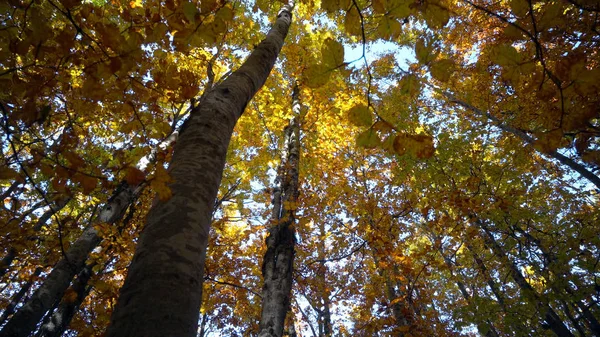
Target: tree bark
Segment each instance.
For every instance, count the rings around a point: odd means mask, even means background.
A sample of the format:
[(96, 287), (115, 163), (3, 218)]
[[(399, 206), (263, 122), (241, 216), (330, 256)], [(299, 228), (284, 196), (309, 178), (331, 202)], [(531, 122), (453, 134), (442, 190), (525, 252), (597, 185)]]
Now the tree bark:
[(284, 147), (275, 183), (273, 203), (273, 211), (271, 219), (272, 224), (266, 242), (267, 250), (266, 250), (262, 267), (263, 281), (261, 318), (259, 324), (259, 337), (282, 337), (285, 324), (285, 317), (289, 310), (293, 277), (293, 264), (295, 244), (296, 243), (294, 226), (295, 218), (295, 206), (298, 196), (298, 173), (300, 149), (300, 134), (299, 117), (300, 109), (299, 90), (297, 84), (293, 87), (292, 98), (292, 108), (294, 112), (294, 116), (284, 131)]
[(249, 101), (265, 82), (281, 49), (291, 21), (291, 8), (285, 5), (266, 37), (254, 50), (242, 66), (221, 83), (213, 88), (192, 111), (181, 131), (169, 169), (172, 197), (164, 201), (157, 200), (148, 215), (146, 225), (141, 235), (123, 287), (106, 333), (106, 337), (125, 336), (174, 336), (196, 336), (202, 293), (202, 283), (207, 244), (212, 212), (224, 168), (227, 149), (234, 127)]

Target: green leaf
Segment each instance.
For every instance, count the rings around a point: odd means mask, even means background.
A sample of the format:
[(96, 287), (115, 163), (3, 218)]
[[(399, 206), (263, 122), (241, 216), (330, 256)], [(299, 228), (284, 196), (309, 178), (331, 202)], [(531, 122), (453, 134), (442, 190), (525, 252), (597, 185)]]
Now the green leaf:
[(454, 66), (455, 66), (453, 61), (449, 59), (442, 59), (431, 64), (429, 68), (432, 77), (442, 82), (447, 82), (450, 78), (454, 70)]
[(394, 39), (398, 37), (401, 33), (401, 26), (400, 22), (396, 19), (389, 16), (384, 16), (380, 21), (377, 31), (380, 36), (385, 39)]
[(401, 94), (407, 94), (412, 97), (417, 97), (420, 93), (420, 83), (418, 79), (415, 75), (411, 74), (405, 76), (401, 79), (399, 83), (400, 91)]
[(417, 60), (422, 64), (427, 64), (431, 61), (436, 58), (437, 54), (433, 50), (434, 48), (432, 43), (427, 40), (421, 38), (416, 41), (415, 46), (415, 52)]
[(428, 26), (433, 29), (440, 29), (444, 27), (448, 23), (450, 16), (450, 14), (448, 10), (436, 4), (433, 4), (428, 6), (423, 15)]
[(319, 63), (311, 64), (304, 70), (303, 76), (304, 81), (308, 87), (313, 88), (317, 88), (322, 86), (327, 83), (331, 75), (331, 71), (328, 67), (323, 64)]
[(351, 108), (348, 112), (348, 118), (351, 123), (357, 126), (371, 126), (372, 122), (372, 117), (370, 112), (367, 106), (363, 104), (358, 104)]
[(182, 5), (182, 10), (186, 18), (190, 23), (194, 23), (195, 21), (195, 16), (197, 12), (197, 10), (196, 5), (188, 1), (184, 1)]
[(368, 148), (374, 148), (381, 145), (381, 141), (374, 130), (370, 129), (369, 129), (357, 135), (356, 142), (357, 146)]
[(322, 57), (324, 65), (332, 69), (337, 67), (344, 63), (344, 48), (342, 44), (338, 41), (331, 38), (327, 38), (324, 42), (321, 48)]

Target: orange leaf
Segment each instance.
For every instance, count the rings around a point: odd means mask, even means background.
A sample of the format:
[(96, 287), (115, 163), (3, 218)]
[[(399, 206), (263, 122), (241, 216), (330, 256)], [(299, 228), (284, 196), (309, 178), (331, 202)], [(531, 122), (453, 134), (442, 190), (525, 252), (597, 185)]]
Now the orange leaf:
[(145, 173), (142, 171), (134, 167), (130, 167), (126, 169), (126, 174), (124, 178), (127, 183), (132, 186), (136, 186), (142, 183), (145, 179)]

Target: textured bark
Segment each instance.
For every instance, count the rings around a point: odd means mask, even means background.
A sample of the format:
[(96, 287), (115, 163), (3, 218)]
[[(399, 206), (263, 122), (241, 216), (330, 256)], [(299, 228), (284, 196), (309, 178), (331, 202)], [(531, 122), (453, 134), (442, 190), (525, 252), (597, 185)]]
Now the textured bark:
[(141, 235), (123, 287), (106, 333), (106, 337), (123, 336), (131, 337), (140, 336), (196, 336), (202, 293), (202, 283), (207, 243), (212, 213), (224, 167), (227, 149), (235, 123), (242, 114), (248, 102), (265, 82), (281, 49), (291, 21), (291, 8), (286, 6), (280, 13), (273, 27), (240, 68), (206, 94), (198, 106), (194, 108), (180, 133), (169, 169), (173, 182), (169, 185), (173, 196), (167, 201), (157, 200), (148, 215), (146, 225)]
[[(516, 136), (522, 140), (527, 144), (533, 146), (535, 142), (535, 139), (522, 131), (505, 124), (499, 119), (488, 112), (485, 112), (455, 97), (451, 94), (443, 91), (438, 91), (452, 102), (457, 104), (473, 112), (477, 115), (488, 119), (494, 123), (499, 128)], [(556, 150), (547, 153), (543, 153), (557, 160), (564, 165), (569, 167), (591, 182), (598, 188), (600, 188), (600, 177), (590, 171), (582, 165), (568, 157), (561, 154)]]
[(267, 249), (265, 253), (262, 269), (263, 281), (261, 318), (259, 324), (259, 337), (279, 337), (283, 335), (286, 315), (289, 311), (293, 276), (293, 264), (295, 243), (294, 216), (295, 210), (289, 205), (297, 203), (298, 193), (298, 169), (300, 149), (300, 135), (299, 116), (300, 110), (299, 91), (297, 85), (293, 88), (292, 99), (292, 108), (294, 112), (294, 117), (284, 131), (284, 147), (275, 183), (273, 203), (272, 224), (266, 242)]
[(82, 302), (89, 293), (91, 287), (87, 285), (93, 274), (92, 270), (95, 264), (91, 264), (84, 267), (82, 271), (78, 274), (77, 278), (73, 283), (71, 288), (77, 295), (76, 300), (67, 299), (63, 299), (57, 308), (42, 326), (36, 336), (43, 337), (59, 337), (63, 335)]
[[(89, 225), (75, 242), (69, 248), (62, 259), (58, 261), (42, 284), (19, 310), (10, 319), (0, 332), (0, 337), (23, 337), (31, 335), (48, 310), (52, 308), (61, 298), (69, 286), (74, 276), (82, 270), (91, 251), (100, 243), (102, 239), (93, 225)], [(100, 222), (113, 223), (122, 218), (131, 201), (134, 191), (132, 186), (126, 186), (117, 191), (102, 209), (95, 223)]]
[(508, 257), (501, 246), (497, 243), (495, 238), (485, 224), (477, 218), (474, 223), (485, 232), (485, 241), (495, 255), (500, 259), (506, 262), (511, 276), (522, 291), (524, 296), (530, 299), (539, 311), (549, 328), (559, 337), (575, 337), (565, 325), (560, 317), (549, 304), (547, 299), (537, 293), (522, 274), (516, 265), (508, 259)]
[(2, 313), (0, 317), (0, 326), (2, 326), (9, 316), (13, 313), (16, 306), (20, 303), (23, 298), (28, 292), (32, 285), (35, 278), (41, 274), (42, 268), (38, 267), (30, 278), (12, 298), (10, 303), (7, 306)]

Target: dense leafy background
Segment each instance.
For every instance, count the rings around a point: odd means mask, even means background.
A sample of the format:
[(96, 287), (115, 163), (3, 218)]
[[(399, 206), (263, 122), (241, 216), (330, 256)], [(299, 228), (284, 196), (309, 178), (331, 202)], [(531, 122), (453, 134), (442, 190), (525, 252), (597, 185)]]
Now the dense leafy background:
[[(277, 166), (283, 130), (291, 114), (291, 86), (298, 79), (302, 100), (301, 195), (297, 207), (297, 250), (292, 321), (301, 335), (325, 336), (327, 307), (335, 336), (456, 336), (495, 331), (502, 336), (552, 336), (543, 326), (543, 305), (552, 307), (571, 330), (591, 336), (593, 318), (600, 320), (599, 290), (600, 233), (596, 174), (599, 168), (600, 43), (598, 2), (592, 0), (546, 1), (520, 0), (485, 1), (473, 0), (324, 0), (297, 2), (293, 24), (274, 71), (236, 127), (215, 212), (205, 276), (201, 324), (205, 335), (254, 335), (260, 311), (261, 267), (274, 171)], [(169, 198), (167, 166), (173, 146), (163, 143), (184, 121), (192, 103), (241, 63), (262, 37), (281, 4), (268, 1), (90, 0), (10, 0), (0, 3), (0, 65), (1, 145), (0, 182), (4, 205), (0, 213), (0, 246), (3, 257), (0, 304), (6, 320), (15, 295), (29, 284), (21, 301), (31, 293), (87, 225), (96, 225), (105, 240), (90, 258), (94, 271), (89, 292), (70, 326), (70, 333), (83, 336), (100, 335), (106, 327), (152, 197)], [(143, 187), (120, 222), (112, 227), (94, 220), (101, 206), (124, 182)], [(65, 293), (64, 301), (76, 301), (74, 291)], [(526, 280), (527, 288), (515, 280), (515, 271)], [(409, 321), (399, 325), (398, 312)]]

